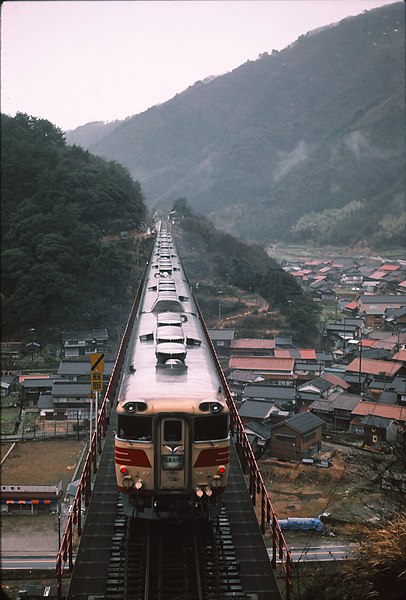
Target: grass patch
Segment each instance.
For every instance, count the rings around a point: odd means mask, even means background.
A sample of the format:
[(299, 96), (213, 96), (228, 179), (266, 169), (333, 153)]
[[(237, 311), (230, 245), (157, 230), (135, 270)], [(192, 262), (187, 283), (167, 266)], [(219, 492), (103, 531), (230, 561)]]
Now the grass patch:
[(2, 434), (13, 434), (14, 432), (15, 424), (20, 412), (20, 408), (18, 405), (18, 398), (10, 396), (6, 396), (1, 398), (1, 430)]

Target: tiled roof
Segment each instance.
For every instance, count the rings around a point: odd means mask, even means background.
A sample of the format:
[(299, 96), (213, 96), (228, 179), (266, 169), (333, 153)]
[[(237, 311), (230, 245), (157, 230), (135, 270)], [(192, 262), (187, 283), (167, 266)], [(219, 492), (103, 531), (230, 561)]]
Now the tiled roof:
[(394, 361), (399, 361), (406, 362), (406, 349), (403, 349), (398, 352), (392, 357)]
[(327, 400), (315, 400), (310, 404), (309, 409), (311, 411), (313, 410), (320, 411), (333, 414), (334, 410), (334, 406), (332, 401)]
[(245, 398), (262, 399), (276, 400), (277, 401), (281, 399), (293, 400), (295, 397), (295, 389), (292, 387), (282, 386), (260, 385), (247, 385), (244, 390), (243, 395)]
[(220, 329), (222, 330), (214, 329), (208, 329), (209, 335), (212, 340), (232, 340), (234, 339), (235, 331), (234, 329)]
[(352, 414), (353, 416), (357, 416), (372, 415), (400, 421), (406, 422), (406, 407), (387, 405), (378, 403), (362, 401), (353, 409)]
[(376, 280), (380, 280), (387, 276), (387, 272), (385, 271), (376, 271), (368, 276), (371, 277), (369, 278)]
[(323, 372), (321, 376), (324, 380), (325, 379), (334, 385), (338, 385), (344, 389), (348, 389), (350, 386), (348, 383), (339, 377), (331, 373), (327, 372)]
[(382, 304), (402, 306), (406, 305), (406, 294), (388, 294), (384, 295), (372, 294), (362, 294), (359, 299), (364, 304)]
[(275, 349), (274, 354), (275, 358), (287, 359), (290, 358), (296, 358), (306, 360), (316, 360), (316, 351), (312, 349), (306, 350), (308, 349)]
[(284, 359), (262, 356), (240, 356), (232, 355), (228, 364), (230, 369), (236, 369), (260, 371), (265, 371), (269, 373), (292, 373), (294, 366), (294, 359)]
[(299, 413), (290, 418), (286, 422), (275, 425), (275, 429), (283, 424), (289, 426), (303, 434), (312, 431), (326, 423), (318, 417), (310, 412), (305, 412), (303, 413)]
[(246, 400), (241, 406), (238, 410), (240, 417), (246, 417), (259, 418), (263, 419), (267, 417), (272, 409), (274, 404), (272, 402), (268, 402), (251, 400)]
[(303, 388), (310, 387), (312, 386), (321, 391), (325, 391), (331, 387), (332, 385), (329, 381), (324, 378), (320, 377), (317, 378), (307, 382), (299, 387), (299, 390), (302, 390)]
[(233, 340), (231, 344), (231, 348), (236, 349), (236, 348), (243, 349), (275, 349), (275, 340), (267, 339), (257, 339), (245, 338), (243, 339), (239, 339)]
[[(58, 374), (63, 377), (69, 376), (90, 375), (91, 365), (90, 357), (84, 360), (62, 360), (59, 365)], [(106, 359), (104, 363), (104, 375), (111, 375), (114, 365), (115, 360), (110, 360)]]
[(380, 267), (381, 272), (382, 271), (396, 271), (400, 269), (400, 265), (392, 264), (385, 264)]
[(355, 394), (340, 393), (342, 394), (336, 393), (338, 394), (331, 394), (329, 398), (333, 403), (335, 408), (343, 410), (353, 410), (357, 405), (360, 401), (360, 396)]
[(270, 439), (271, 435), (271, 430), (274, 424), (265, 423), (261, 423), (257, 421), (252, 421), (247, 423), (246, 423), (244, 428), (247, 430), (248, 429), (259, 436), (263, 439), (266, 440)]
[(365, 425), (373, 427), (383, 428), (387, 428), (391, 421), (386, 418), (382, 417), (374, 416), (370, 415), (366, 415), (361, 419), (360, 423), (365, 426)]
[(347, 366), (346, 371), (349, 372), (354, 372), (359, 373), (361, 368), (361, 373), (364, 373), (374, 375), (383, 374), (389, 376), (394, 376), (402, 367), (402, 365), (398, 363), (388, 361), (369, 359), (361, 359), (361, 366), (360, 363), (360, 358), (356, 358)]
[(42, 377), (44, 378), (26, 378), (22, 383), (23, 388), (47, 388), (52, 386), (54, 379), (55, 378), (46, 377)]
[(44, 379), (48, 378), (48, 379), (52, 377), (52, 375), (48, 374), (43, 374), (41, 375), (20, 375), (18, 378), (18, 383), (22, 384), (25, 380), (30, 379), (30, 380), (39, 379)]
[(234, 370), (229, 374), (228, 379), (231, 380), (243, 382), (248, 382), (250, 383), (256, 381), (259, 377), (258, 373), (249, 371), (238, 370)]
[(80, 397), (82, 398), (90, 395), (90, 383), (88, 382), (83, 383), (67, 381), (62, 381), (60, 380), (55, 382), (52, 387), (52, 394), (54, 398), (61, 397)]

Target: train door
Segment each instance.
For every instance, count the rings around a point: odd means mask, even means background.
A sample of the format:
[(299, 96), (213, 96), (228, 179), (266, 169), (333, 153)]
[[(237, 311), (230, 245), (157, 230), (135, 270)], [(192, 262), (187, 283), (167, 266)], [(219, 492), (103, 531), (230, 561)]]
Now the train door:
[(158, 473), (158, 489), (172, 491), (181, 491), (186, 489), (187, 485), (188, 459), (186, 454), (186, 450), (188, 446), (188, 425), (185, 419), (174, 417), (163, 417), (159, 424), (159, 443), (157, 447), (160, 454), (157, 458), (156, 464), (160, 466)]

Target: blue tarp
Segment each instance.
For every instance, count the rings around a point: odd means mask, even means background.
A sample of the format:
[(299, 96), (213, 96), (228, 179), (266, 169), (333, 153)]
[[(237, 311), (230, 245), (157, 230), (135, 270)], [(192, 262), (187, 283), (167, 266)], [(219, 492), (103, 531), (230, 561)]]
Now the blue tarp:
[(290, 518), (278, 520), (280, 526), (282, 530), (300, 530), (304, 531), (309, 530), (314, 530), (318, 532), (322, 532), (324, 530), (324, 526), (322, 522), (319, 518)]

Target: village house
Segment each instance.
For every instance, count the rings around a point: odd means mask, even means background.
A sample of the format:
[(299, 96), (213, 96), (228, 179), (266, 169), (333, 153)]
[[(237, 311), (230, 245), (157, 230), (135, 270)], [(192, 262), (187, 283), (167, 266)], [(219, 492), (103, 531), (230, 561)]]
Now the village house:
[(235, 335), (234, 329), (209, 329), (208, 331), (210, 338), (217, 353), (220, 357), (230, 356), (231, 352), (231, 345), (234, 339)]
[(63, 492), (61, 485), (61, 481), (57, 485), (51, 486), (31, 486), (9, 485), (0, 485), (1, 513), (30, 513), (30, 514), (45, 512), (56, 511), (60, 503)]
[[(78, 382), (86, 382), (90, 387), (91, 363), (90, 358), (88, 357), (84, 359), (68, 360), (62, 360), (59, 365), (58, 372), (60, 379)], [(113, 370), (115, 361), (111, 359), (105, 359), (104, 362), (103, 377), (104, 385), (107, 386)]]
[(20, 402), (27, 408), (37, 407), (39, 399), (41, 394), (48, 394), (52, 392), (52, 388), (54, 381), (59, 378), (57, 374), (51, 374), (47, 375), (25, 375), (19, 376), (18, 381), (20, 392)]
[(325, 399), (320, 399), (310, 404), (309, 409), (311, 412), (325, 421), (328, 428), (332, 428), (336, 430), (349, 431), (353, 409), (360, 403), (360, 397), (361, 396), (343, 393), (336, 393)]
[(228, 366), (230, 370), (238, 370), (253, 371), (258, 373), (271, 382), (277, 385), (284, 385), (289, 384), (295, 381), (297, 377), (294, 373), (294, 359), (281, 359), (272, 357), (260, 356), (241, 356), (231, 355)]
[(265, 384), (262, 382), (246, 385), (242, 397), (243, 401), (250, 400), (258, 400), (270, 402), (276, 402), (283, 410), (294, 411), (296, 403), (296, 390), (292, 387)]
[(357, 377), (357, 375), (360, 380), (363, 374), (368, 382), (372, 382), (373, 380), (387, 382), (392, 382), (396, 376), (401, 376), (406, 375), (406, 368), (402, 363), (380, 360), (365, 359), (362, 357), (356, 357), (346, 368), (346, 373), (344, 377), (346, 381), (350, 383), (347, 377), (347, 374)]
[[(386, 445), (392, 444), (394, 439), (399, 440), (398, 436), (404, 434), (406, 426), (406, 407), (387, 405), (379, 403), (362, 401), (352, 410), (352, 419), (350, 428), (350, 432), (359, 437), (362, 437), (367, 445), (373, 445), (382, 446), (383, 441)], [(392, 422), (396, 424), (396, 434), (395, 428), (392, 424)], [(385, 420), (377, 422), (377, 418)], [(371, 417), (365, 420), (364, 417)]]
[(93, 329), (90, 331), (62, 332), (62, 355), (67, 358), (73, 358), (81, 356), (88, 356), (91, 354), (101, 352), (107, 353), (108, 333), (106, 329)]
[(406, 294), (388, 294), (384, 295), (372, 294), (361, 294), (358, 298), (359, 313), (363, 315), (364, 317), (366, 327), (371, 328), (382, 328), (385, 324), (385, 313), (389, 308), (396, 309), (406, 306)]
[(257, 421), (253, 421), (246, 423), (244, 430), (247, 435), (249, 441), (252, 449), (256, 458), (259, 458), (270, 448), (271, 432), (273, 426), (274, 425), (268, 422), (266, 423), (261, 423)]
[(242, 339), (237, 339), (232, 341), (231, 346), (232, 354), (236, 355), (240, 355), (242, 354), (252, 356), (273, 356), (275, 348), (275, 339), (260, 339), (244, 338)]
[(310, 412), (305, 412), (294, 415), (285, 421), (274, 425), (271, 436), (271, 455), (276, 458), (281, 459), (297, 461), (301, 461), (303, 458), (312, 456), (321, 450), (322, 429), (325, 425), (324, 421)]
[(89, 419), (90, 415), (90, 382), (83, 382), (64, 380), (58, 380), (53, 382), (52, 389), (52, 395), (54, 407), (54, 412), (57, 419), (78, 420)]
[(290, 415), (289, 411), (284, 411), (283, 408), (276, 403), (271, 401), (249, 400), (245, 400), (238, 410), (242, 423), (245, 424), (251, 421), (256, 421), (262, 423), (267, 421), (278, 422), (285, 419)]

